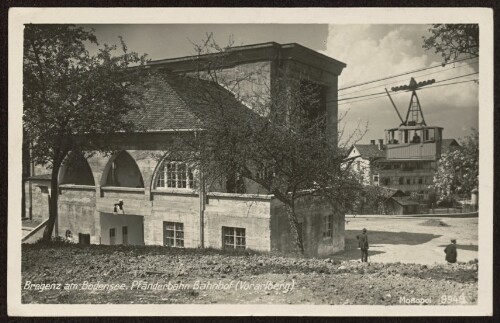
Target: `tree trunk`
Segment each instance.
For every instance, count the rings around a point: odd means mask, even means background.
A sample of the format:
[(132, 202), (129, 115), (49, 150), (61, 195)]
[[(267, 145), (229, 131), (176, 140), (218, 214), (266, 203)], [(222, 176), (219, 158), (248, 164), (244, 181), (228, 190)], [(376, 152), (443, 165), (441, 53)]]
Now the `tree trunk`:
[(234, 172), (230, 171), (226, 173), (226, 192), (229, 193), (236, 193), (236, 175)]
[(302, 234), (302, 230), (299, 223), (296, 215), (294, 205), (292, 201), (292, 204), (286, 204), (286, 210), (289, 221), (290, 226), (292, 235), (293, 236), (296, 248), (299, 252), (303, 254), (304, 252), (303, 239)]
[(51, 180), (51, 189), (49, 203), (49, 219), (45, 228), (43, 236), (43, 241), (50, 241), (51, 239), (54, 228), (58, 215), (58, 175), (61, 163), (55, 163), (52, 169)]

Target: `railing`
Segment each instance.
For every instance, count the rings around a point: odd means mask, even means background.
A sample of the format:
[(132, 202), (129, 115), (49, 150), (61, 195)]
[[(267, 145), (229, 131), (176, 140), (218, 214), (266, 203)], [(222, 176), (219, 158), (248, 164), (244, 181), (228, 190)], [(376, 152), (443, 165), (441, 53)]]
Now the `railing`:
[(427, 213), (432, 214), (451, 214), (468, 213), (475, 212), (479, 211), (477, 205), (474, 205), (470, 204), (468, 205), (464, 205), (460, 208), (453, 207), (447, 208), (432, 208), (428, 209)]
[(24, 237), (22, 239), (22, 243), (32, 243), (36, 242), (39, 238), (41, 238), (38, 234), (39, 234), (41, 230), (45, 228), (47, 224), (49, 219), (47, 219), (44, 221), (36, 227), (29, 233)]

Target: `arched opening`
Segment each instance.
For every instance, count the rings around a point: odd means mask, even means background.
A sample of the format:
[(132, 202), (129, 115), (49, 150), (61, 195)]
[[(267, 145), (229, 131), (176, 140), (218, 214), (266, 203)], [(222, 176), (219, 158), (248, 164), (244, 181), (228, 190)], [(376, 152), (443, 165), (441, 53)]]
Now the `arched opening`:
[(79, 153), (70, 153), (65, 160), (61, 168), (60, 176), (59, 180), (59, 184), (65, 184), (82, 185), (95, 186), (95, 183), (92, 171), (86, 159)]
[(167, 158), (164, 158), (157, 167), (153, 183), (153, 187), (157, 189), (167, 188), (184, 189), (196, 189), (198, 184), (197, 182), (198, 172), (195, 167), (194, 167), (188, 163), (177, 160), (171, 160)]
[(126, 151), (121, 151), (112, 161), (110, 166), (108, 172), (106, 179), (105, 186), (125, 187), (140, 188), (144, 188), (144, 182), (140, 171), (135, 161)]

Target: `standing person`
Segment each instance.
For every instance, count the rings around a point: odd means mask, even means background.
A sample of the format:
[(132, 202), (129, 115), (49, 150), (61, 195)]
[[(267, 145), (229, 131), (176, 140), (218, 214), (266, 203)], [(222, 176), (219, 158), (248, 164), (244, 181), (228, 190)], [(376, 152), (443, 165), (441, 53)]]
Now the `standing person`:
[(455, 263), (457, 259), (457, 252), (456, 243), (456, 239), (451, 239), (451, 244), (447, 245), (444, 251), (446, 255), (445, 260), (449, 263)]
[(361, 261), (363, 262), (367, 262), (368, 260), (368, 251), (369, 247), (368, 238), (366, 232), (367, 232), (366, 228), (363, 228), (362, 233), (362, 234), (357, 236), (359, 248), (361, 249)]

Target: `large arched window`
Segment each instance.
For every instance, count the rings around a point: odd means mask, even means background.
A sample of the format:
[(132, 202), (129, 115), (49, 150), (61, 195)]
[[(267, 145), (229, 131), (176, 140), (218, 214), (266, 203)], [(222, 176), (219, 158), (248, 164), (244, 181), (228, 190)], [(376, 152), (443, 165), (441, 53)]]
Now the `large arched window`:
[(196, 188), (195, 169), (186, 163), (185, 162), (164, 160), (158, 170), (155, 183), (156, 188), (171, 188), (188, 189), (192, 189)]
[(144, 188), (144, 182), (140, 171), (135, 161), (126, 151), (121, 151), (111, 163), (107, 176), (105, 186), (127, 187), (140, 188)]
[(79, 153), (70, 153), (65, 160), (61, 168), (60, 178), (59, 180), (60, 184), (65, 184), (84, 185), (95, 186), (94, 178), (90, 167), (86, 159)]

